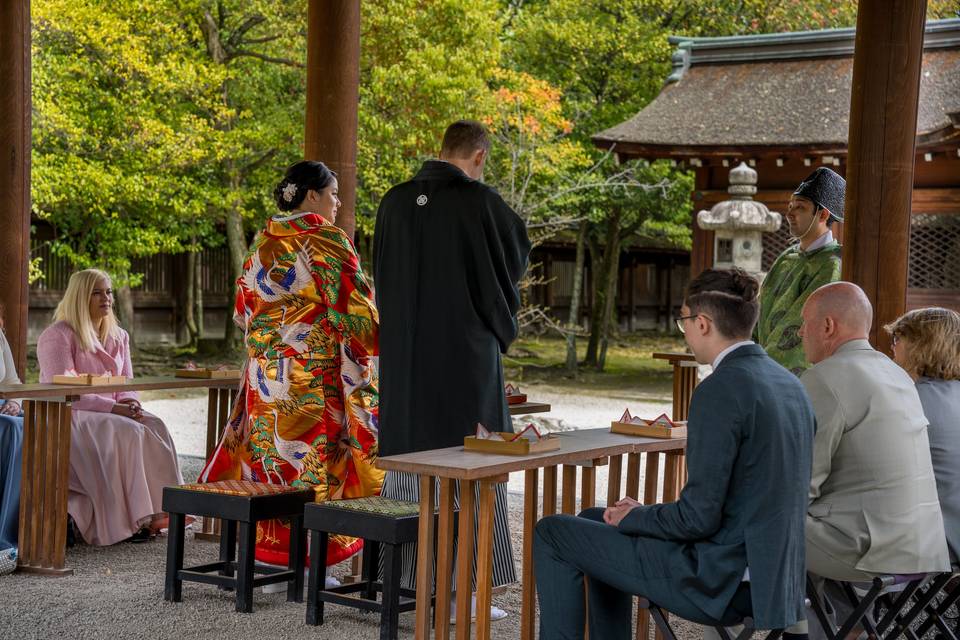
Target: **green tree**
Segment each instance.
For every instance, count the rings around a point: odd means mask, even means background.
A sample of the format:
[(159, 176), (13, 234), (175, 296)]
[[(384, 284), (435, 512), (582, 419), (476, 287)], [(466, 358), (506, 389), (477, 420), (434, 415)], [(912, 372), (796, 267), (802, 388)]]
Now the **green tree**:
[(129, 286), (138, 284), (141, 275), (131, 272), (131, 258), (184, 250), (186, 238), (211, 233), (212, 225), (202, 216), (210, 194), (203, 180), (190, 179), (207, 161), (210, 151), (206, 143), (210, 130), (201, 113), (213, 106), (196, 97), (206, 82), (217, 80), (184, 53), (185, 38), (168, 6), (130, 2), (81, 2), (66, 0), (37, 0), (33, 5), (33, 72), (34, 94), (32, 196), (35, 215), (50, 222), (57, 233), (52, 249), (80, 268), (96, 266), (110, 271), (120, 292), (120, 312), (132, 333)]
[[(232, 290), (248, 251), (247, 228), (265, 217), (274, 207), (268, 197), (279, 178), (277, 166), (284, 166), (302, 157), (306, 43), (305, 39), (306, 5), (305, 1), (262, 0), (180, 0), (175, 4), (186, 23), (184, 29), (191, 41), (193, 54), (198, 57), (219, 81), (203, 98), (216, 106), (206, 114), (206, 123), (212, 132), (210, 143), (217, 153), (210, 165), (210, 178), (217, 197), (210, 204), (209, 213), (224, 226), (229, 255), (228, 290)], [(239, 335), (230, 313), (226, 313), (224, 327), (224, 346), (229, 350), (236, 347)]]

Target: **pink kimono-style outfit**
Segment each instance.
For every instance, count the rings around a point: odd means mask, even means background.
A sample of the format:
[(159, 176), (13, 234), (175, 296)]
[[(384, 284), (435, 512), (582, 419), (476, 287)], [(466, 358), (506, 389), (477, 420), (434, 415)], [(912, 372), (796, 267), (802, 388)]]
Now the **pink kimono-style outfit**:
[[(144, 411), (139, 421), (110, 412), (116, 403), (127, 398), (137, 398), (136, 392), (126, 391), (114, 393), (86, 394), (72, 404), (72, 414), (68, 510), (85, 542), (95, 545), (108, 545), (124, 540), (162, 513), (162, 491), (164, 486), (183, 484), (174, 443), (164, 423), (157, 417)], [(70, 324), (60, 321), (47, 328), (39, 337), (37, 349), (41, 382), (48, 383), (57, 375), (67, 372), (133, 376), (128, 334), (119, 328), (117, 337), (108, 337), (104, 344), (97, 344), (94, 352), (84, 351)]]

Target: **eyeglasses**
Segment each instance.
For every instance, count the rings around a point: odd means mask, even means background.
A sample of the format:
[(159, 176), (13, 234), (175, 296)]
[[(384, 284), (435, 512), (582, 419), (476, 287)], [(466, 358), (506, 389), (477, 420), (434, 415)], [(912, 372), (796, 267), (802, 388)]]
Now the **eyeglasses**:
[(710, 318), (702, 314), (694, 314), (690, 315), (684, 316), (679, 316), (675, 318), (675, 322), (677, 327), (681, 334), (685, 334), (685, 329), (683, 323), (684, 320), (691, 319), (701, 316), (709, 320)]
[(900, 337), (898, 333), (892, 333), (891, 336), (891, 346), (895, 348), (900, 341)]

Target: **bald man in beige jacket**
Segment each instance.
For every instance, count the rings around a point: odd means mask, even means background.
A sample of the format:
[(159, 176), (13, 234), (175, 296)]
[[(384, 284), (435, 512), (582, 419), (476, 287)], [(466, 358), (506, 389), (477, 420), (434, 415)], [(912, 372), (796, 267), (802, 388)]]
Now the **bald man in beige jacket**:
[(863, 291), (853, 283), (839, 282), (823, 286), (812, 294), (803, 308), (800, 334), (808, 360), (815, 365), (800, 377), (815, 409), (817, 424), (806, 526), (807, 571), (821, 577), (846, 581), (869, 579), (876, 574), (908, 574), (949, 570), (949, 559), (928, 442), (927, 424), (915, 386), (907, 374), (888, 357), (872, 348), (868, 340), (873, 310)]

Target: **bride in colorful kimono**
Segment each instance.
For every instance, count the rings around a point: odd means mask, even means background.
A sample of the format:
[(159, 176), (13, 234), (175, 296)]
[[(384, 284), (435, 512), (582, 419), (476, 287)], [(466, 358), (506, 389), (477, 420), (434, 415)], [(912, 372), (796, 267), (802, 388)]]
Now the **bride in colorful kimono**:
[[(161, 419), (143, 410), (134, 391), (83, 394), (72, 406), (68, 511), (84, 541), (94, 545), (108, 545), (128, 539), (134, 542), (146, 542), (168, 523), (162, 508), (162, 491), (165, 486), (182, 484), (174, 442)], [(118, 324), (113, 312), (113, 295), (109, 275), (97, 269), (88, 269), (72, 274), (63, 298), (54, 312), (54, 323), (39, 336), (37, 347), (41, 383), (50, 383), (55, 375), (85, 373), (133, 377), (128, 335)]]
[[(378, 450), (378, 313), (351, 239), (333, 223), (340, 205), (336, 175), (320, 162), (306, 161), (292, 165), (273, 193), (281, 213), (271, 218), (257, 240), (239, 278), (234, 320), (244, 329), (247, 358), (241, 389), (220, 442), (200, 475), (201, 483), (237, 479), (314, 488), (317, 502), (379, 494), (384, 473), (374, 467)], [(256, 559), (267, 564), (288, 565), (289, 523), (275, 520), (258, 523)], [(333, 565), (361, 550), (362, 540), (331, 535), (326, 565)]]

